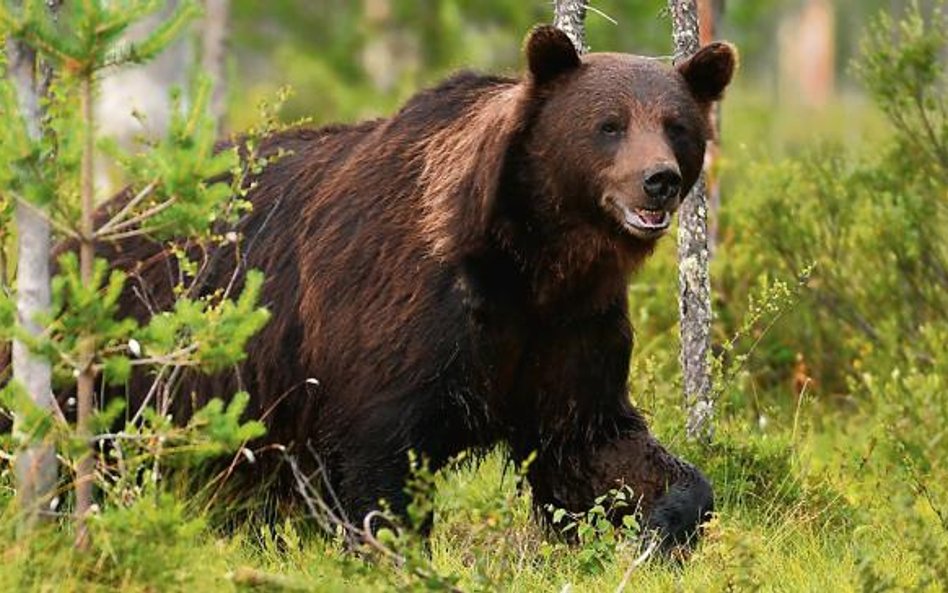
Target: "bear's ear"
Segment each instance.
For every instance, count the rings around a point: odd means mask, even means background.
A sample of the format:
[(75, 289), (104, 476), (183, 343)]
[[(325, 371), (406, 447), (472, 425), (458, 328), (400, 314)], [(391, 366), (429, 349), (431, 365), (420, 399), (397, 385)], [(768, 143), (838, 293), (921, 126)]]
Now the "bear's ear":
[(562, 31), (550, 25), (539, 25), (532, 30), (526, 42), (525, 52), (527, 57), (530, 72), (535, 83), (541, 85), (564, 73), (579, 67), (581, 63), (578, 53), (567, 35)]
[(724, 42), (714, 42), (702, 48), (689, 59), (676, 67), (686, 81), (693, 95), (699, 102), (707, 103), (719, 100), (732, 78), (737, 66), (738, 56), (736, 48), (731, 44)]

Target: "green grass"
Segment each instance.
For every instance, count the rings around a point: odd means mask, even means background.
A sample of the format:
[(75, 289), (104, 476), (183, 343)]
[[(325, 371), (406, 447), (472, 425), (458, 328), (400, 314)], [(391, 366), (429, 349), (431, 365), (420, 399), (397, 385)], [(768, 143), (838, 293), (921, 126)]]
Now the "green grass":
[[(802, 411), (804, 428), (793, 435), (793, 418), (775, 418), (766, 431), (732, 418), (721, 423), (716, 446), (702, 450), (681, 444), (677, 448), (707, 470), (718, 492), (719, 512), (692, 556), (682, 563), (654, 559), (635, 568), (628, 580), (626, 591), (942, 591), (946, 583), (932, 576), (939, 558), (930, 553), (948, 546), (948, 536), (930, 507), (894, 474), (888, 459), (873, 457), (878, 430), (857, 430), (874, 418), (836, 418), (837, 426), (828, 431), (809, 428), (811, 419), (834, 413), (813, 404)], [(298, 517), (272, 529), (248, 526), (223, 534), (191, 512), (184, 497), (146, 497), (127, 510), (110, 509), (93, 522), (94, 547), (86, 553), (74, 551), (70, 530), (53, 526), (26, 538), (14, 536), (9, 506), (3, 520), (0, 591), (188, 591), (297, 590), (318, 591), (429, 590), (424, 580), (386, 561), (374, 563), (343, 551), (339, 545), (319, 537)], [(597, 570), (580, 561), (582, 548), (561, 543), (532, 521), (528, 493), (518, 491), (514, 470), (504, 467), (500, 453), (493, 453), (478, 465), (438, 475), (437, 520), (428, 555), (419, 547), (405, 551), (431, 573), (454, 578), (462, 590), (551, 591), (614, 591), (640, 551), (630, 543), (619, 546)], [(654, 419), (660, 436), (677, 441), (667, 428), (681, 420), (674, 410)], [(932, 482), (943, 493), (945, 474), (934, 474)]]

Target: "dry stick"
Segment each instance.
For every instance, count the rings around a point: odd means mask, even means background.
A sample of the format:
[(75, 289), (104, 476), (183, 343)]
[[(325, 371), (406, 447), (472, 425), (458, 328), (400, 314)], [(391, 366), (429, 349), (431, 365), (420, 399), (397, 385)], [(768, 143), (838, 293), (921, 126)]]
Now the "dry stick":
[[(714, 405), (709, 365), (711, 313), (708, 234), (706, 185), (703, 173), (689, 196), (683, 202), (680, 209), (678, 239), (680, 329), (681, 343), (681, 361), (684, 383), (684, 402), (687, 413), (686, 435), (691, 440), (710, 441), (713, 436), (713, 419)], [(669, 0), (668, 7), (673, 21), (674, 59), (678, 64), (699, 50), (699, 35), (696, 0)]]
[(97, 231), (97, 236), (104, 235), (111, 231), (114, 226), (124, 221), (127, 217), (140, 202), (150, 196), (158, 184), (157, 180), (153, 180), (146, 185), (140, 192), (133, 197)]
[(658, 547), (658, 546), (662, 539), (654, 537), (644, 551), (633, 561), (625, 572), (622, 579), (616, 589), (616, 593), (622, 593), (625, 589), (630, 581), (633, 572), (641, 565), (648, 560)]
[(150, 403), (159, 389), (166, 373), (170, 365), (164, 365), (159, 368), (158, 373), (142, 401), (129, 423), (134, 426), (141, 418), (146, 408)]
[[(80, 90), (84, 140), (81, 168), (80, 280), (87, 289), (93, 280), (94, 244), (93, 214), (94, 210), (94, 184), (93, 180), (94, 162), (94, 130), (92, 84), (91, 73), (84, 73)], [(79, 355), (80, 371), (77, 383), (77, 432), (79, 437), (88, 441), (92, 438), (90, 423), (92, 417), (95, 373), (93, 365), (96, 347), (94, 334), (90, 330), (80, 337), (80, 351)], [(89, 541), (86, 521), (92, 506), (94, 460), (91, 447), (79, 459), (76, 483), (76, 513), (78, 520), (76, 535), (76, 546), (81, 549), (88, 548)]]
[(105, 237), (110, 233), (115, 234), (140, 224), (144, 222), (170, 207), (174, 205), (177, 201), (176, 196), (172, 196), (163, 202), (159, 203), (124, 221), (115, 223), (108, 231), (101, 230), (97, 233), (101, 237)]
[(163, 224), (161, 225), (153, 224), (146, 228), (142, 227), (126, 231), (118, 231), (105, 235), (98, 235), (97, 239), (104, 241), (113, 242), (121, 241), (127, 239), (136, 237), (153, 235), (156, 231), (168, 228), (171, 224)]
[[(366, 514), (360, 526), (354, 525), (345, 518), (338, 515), (332, 509), (313, 488), (308, 477), (301, 469), (295, 457), (285, 453), (284, 457), (293, 475), (298, 492), (303, 498), (309, 512), (318, 523), (332, 535), (337, 527), (341, 527), (345, 533), (391, 561), (397, 565), (404, 567), (407, 559), (396, 551), (389, 548), (375, 537), (372, 532), (372, 522), (377, 518), (389, 523), (389, 519), (382, 511), (374, 510)], [(409, 567), (409, 571), (417, 577), (427, 581), (434, 575), (420, 566)], [(324, 485), (338, 503), (327, 476), (321, 468), (320, 472)], [(462, 589), (450, 586), (447, 590), (456, 593), (462, 593)], [(316, 456), (317, 463), (323, 468), (320, 457)], [(310, 453), (315, 451), (310, 447)]]

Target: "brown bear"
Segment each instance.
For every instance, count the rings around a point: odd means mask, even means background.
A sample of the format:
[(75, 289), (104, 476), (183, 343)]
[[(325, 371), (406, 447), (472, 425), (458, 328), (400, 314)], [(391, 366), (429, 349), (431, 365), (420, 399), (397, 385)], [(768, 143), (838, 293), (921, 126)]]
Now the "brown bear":
[[(396, 512), (405, 512), (409, 450), (427, 458), (435, 469), (464, 450), (487, 451), (501, 442), (516, 463), (535, 455), (527, 474), (536, 504), (584, 510), (596, 496), (624, 482), (638, 495), (648, 522), (674, 543), (687, 539), (713, 506), (711, 487), (696, 469), (671, 455), (650, 436), (644, 418), (631, 406), (627, 389), (633, 334), (626, 311), (629, 278), (668, 228), (672, 214), (699, 176), (709, 133), (709, 109), (731, 80), (736, 56), (729, 44), (710, 44), (676, 69), (649, 58), (607, 53), (579, 56), (563, 32), (540, 25), (526, 41), (527, 73), (519, 79), (463, 73), (415, 96), (393, 117), (347, 126), (288, 130), (267, 140), (268, 148), (289, 153), (260, 173), (249, 196), (254, 208), (239, 224), (242, 242), (210, 254), (204, 280), (208, 293), (253, 268), (266, 273), (263, 301), (273, 318), (249, 346), (246, 361), (237, 370), (212, 377), (186, 375), (177, 413), (185, 417), (201, 398), (246, 389), (252, 396), (250, 413), (266, 420), (269, 441), (317, 454), (328, 475), (337, 508), (356, 524), (384, 498)], [(142, 318), (171, 304), (176, 262), (156, 243), (139, 238), (99, 248), (132, 273), (124, 311)]]

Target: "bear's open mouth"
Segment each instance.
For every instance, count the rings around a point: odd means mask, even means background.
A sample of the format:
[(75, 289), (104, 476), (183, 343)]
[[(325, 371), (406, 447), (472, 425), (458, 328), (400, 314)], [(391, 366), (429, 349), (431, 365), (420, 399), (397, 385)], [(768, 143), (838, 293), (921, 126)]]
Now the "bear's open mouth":
[(607, 198), (607, 202), (614, 208), (622, 224), (625, 228), (638, 234), (658, 235), (670, 226), (671, 214), (665, 210), (656, 210), (644, 208), (629, 208), (612, 198)]

